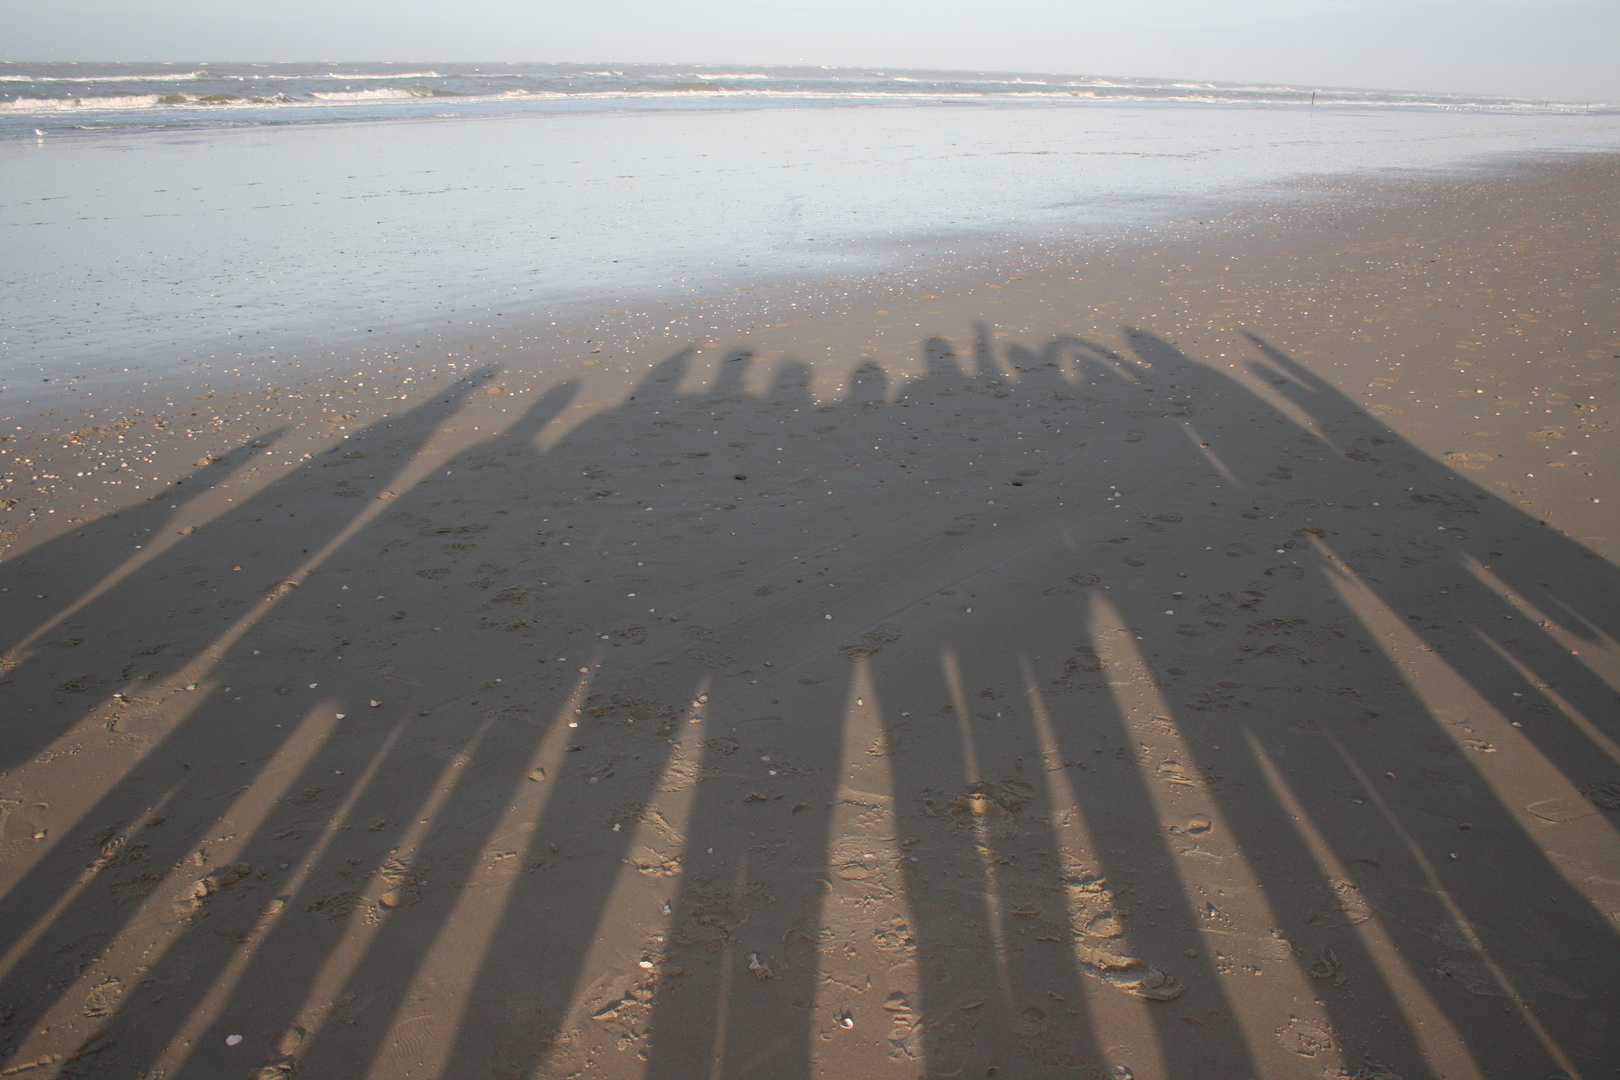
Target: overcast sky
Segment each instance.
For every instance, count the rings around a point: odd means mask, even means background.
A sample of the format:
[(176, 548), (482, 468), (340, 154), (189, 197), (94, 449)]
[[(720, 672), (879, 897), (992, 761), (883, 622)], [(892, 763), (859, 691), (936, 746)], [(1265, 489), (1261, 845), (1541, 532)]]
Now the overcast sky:
[(0, 0), (0, 57), (13, 60), (500, 60), (812, 64), (1158, 76), (1460, 92), (1620, 102), (1620, 0), (973, 0), (625, 0), (593, 5), (577, 0), (280, 0)]

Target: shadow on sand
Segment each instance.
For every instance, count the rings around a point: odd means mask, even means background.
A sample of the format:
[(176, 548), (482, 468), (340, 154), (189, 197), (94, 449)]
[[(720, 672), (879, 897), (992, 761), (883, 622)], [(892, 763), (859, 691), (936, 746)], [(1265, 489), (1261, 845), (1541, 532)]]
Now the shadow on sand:
[[(1416, 449), (1256, 335), (1252, 366), (1274, 389), (1263, 394), (1142, 331), (1125, 354), (1070, 336), (1032, 347), (929, 340), (917, 379), (857, 365), (840, 400), (817, 402), (806, 365), (784, 360), (759, 379), (737, 351), (700, 387), (685, 352), (656, 365), (625, 402), (552, 439), (578, 388), (561, 384), (484, 442), (441, 462), (428, 450), (436, 431), (471, 402), (478, 379), (384, 424), (151, 554), (100, 565), (65, 535), (0, 567), (13, 595), (46, 596), (5, 606), (7, 825), (0, 998), (7, 1063), (94, 1076), (773, 1076), (1153, 1076), (1553, 1076), (1617, 1060), (1609, 1003), (1620, 977), (1613, 913), (1595, 906), (1583, 850), (1613, 850), (1616, 694), (1579, 655), (1620, 637), (1616, 568)], [(42, 844), (26, 801), (30, 772), (70, 766), (103, 785)], [(167, 500), (86, 526), (111, 534), (172, 534)]]

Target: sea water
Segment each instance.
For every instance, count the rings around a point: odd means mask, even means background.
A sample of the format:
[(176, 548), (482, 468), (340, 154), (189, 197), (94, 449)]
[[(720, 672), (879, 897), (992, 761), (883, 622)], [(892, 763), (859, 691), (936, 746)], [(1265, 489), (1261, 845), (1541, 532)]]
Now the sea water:
[(485, 115), (540, 108), (587, 110), (632, 101), (651, 107), (695, 108), (794, 103), (955, 102), (1082, 100), (1099, 103), (1193, 103), (1262, 106), (1313, 104), (1321, 108), (1440, 109), (1450, 111), (1582, 112), (1612, 109), (1614, 105), (1278, 84), (1245, 84), (1100, 76), (801, 67), (735, 67), (708, 65), (281, 63), (247, 64), (0, 62), (1, 139), (41, 128), (50, 132), (136, 128), (212, 127), (221, 123), (302, 123), (390, 116)]
[(1620, 149), (1620, 110), (1601, 106), (1343, 90), (1013, 74), (686, 67), (593, 68), (577, 65), (0, 65), (0, 247), (0, 412), (53, 386), (86, 389), (127, 370), (155, 373), (210, 359), (283, 357), (447, 330), (497, 310), (545, 322), (595, 308), (666, 304), (750, 282), (791, 278), (846, 281), (1002, 244), (1053, 244), (1175, 215), (1273, 183), (1316, 175), (1453, 168), (1520, 155)]

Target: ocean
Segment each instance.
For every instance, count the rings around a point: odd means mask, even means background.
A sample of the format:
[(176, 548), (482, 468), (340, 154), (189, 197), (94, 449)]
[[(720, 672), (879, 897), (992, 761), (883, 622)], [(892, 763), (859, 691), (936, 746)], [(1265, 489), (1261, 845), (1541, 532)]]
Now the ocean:
[(1095, 104), (1198, 104), (1259, 108), (1310, 105), (1323, 109), (1377, 109), (1559, 113), (1614, 112), (1616, 105), (1276, 84), (1244, 84), (1120, 77), (973, 72), (691, 65), (328, 63), (211, 64), (47, 63), (2, 62), (0, 72), (0, 138), (131, 129), (161, 129), (441, 116), (509, 115), (522, 112), (624, 108), (725, 108), (939, 103), (1084, 102)]
[(750, 285), (799, 280), (849, 287), (912, 268), (1029, 257), (1030, 252), (1129, 228), (1192, 222), (1283, 181), (1475, 167), (1519, 156), (1620, 149), (1620, 110), (1616, 106), (1309, 87), (1008, 73), (650, 65), (432, 64), (118, 64), (0, 63), (0, 411), (59, 389), (271, 355), (340, 358), (353, 345), (447, 333), (493, 312), (517, 312), (539, 327), (605, 310), (649, 310)]

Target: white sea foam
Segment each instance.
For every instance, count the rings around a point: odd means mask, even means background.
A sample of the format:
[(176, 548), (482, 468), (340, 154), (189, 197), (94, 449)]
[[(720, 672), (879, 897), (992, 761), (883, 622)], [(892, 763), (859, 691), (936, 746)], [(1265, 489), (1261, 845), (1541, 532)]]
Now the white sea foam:
[(423, 78), (441, 78), (446, 77), (434, 71), (419, 72), (387, 73), (348, 73), (328, 72), (326, 77), (335, 79), (354, 80), (377, 80)]
[(115, 74), (80, 76), (43, 76), (21, 75), (0, 75), (0, 82), (63, 83), (142, 82), (165, 82), (192, 81), (197, 79), (211, 77), (211, 73), (202, 70), (185, 73), (176, 73), (156, 75), (146, 74)]
[(163, 95), (125, 95), (52, 99), (18, 98), (8, 102), (0, 102), (0, 108), (21, 112), (51, 112), (93, 110), (121, 110), (147, 108), (161, 103)]
[[(503, 101), (574, 102), (737, 100), (765, 103), (770, 101), (858, 105), (864, 102), (876, 103), (1070, 101), (1085, 100), (1114, 105), (1169, 104), (1248, 106), (1298, 106), (1309, 92), (1287, 88), (1254, 88), (1239, 100), (1229, 89), (1168, 92), (1165, 86), (1070, 82), (1060, 85), (1076, 89), (1046, 88), (1037, 82), (998, 92), (964, 87), (987, 82), (958, 80), (956, 89), (910, 90), (867, 88), (857, 93), (834, 88), (790, 89), (763, 87), (678, 85), (666, 88), (548, 89), (512, 88), (488, 94), (457, 94), (425, 87), (381, 87), (357, 90), (313, 90), (302, 96), (237, 97), (233, 95), (139, 94), (49, 98), (22, 97), (0, 102), (0, 109), (10, 114), (147, 110), (155, 108), (313, 108), (372, 103), (380, 105), (434, 99), (456, 102), (458, 108)], [(1519, 112), (1585, 112), (1586, 107), (1500, 100), (1439, 102), (1424, 97), (1369, 99), (1319, 90), (1316, 105), (1320, 108)]]
[(423, 88), (402, 88), (390, 87), (364, 90), (322, 91), (311, 92), (309, 97), (318, 101), (355, 101), (418, 98), (438, 96), (434, 91)]

